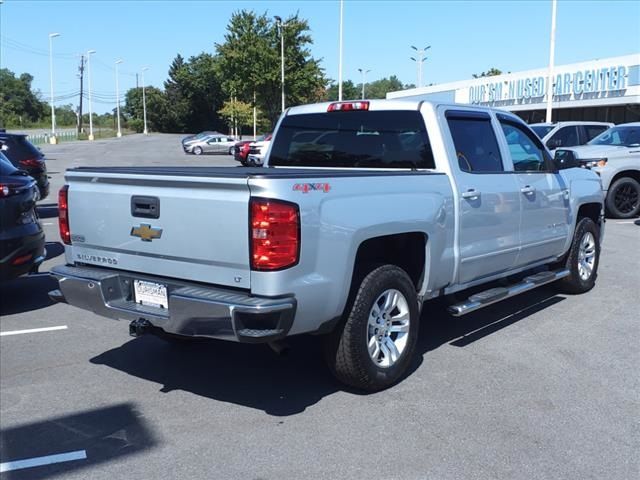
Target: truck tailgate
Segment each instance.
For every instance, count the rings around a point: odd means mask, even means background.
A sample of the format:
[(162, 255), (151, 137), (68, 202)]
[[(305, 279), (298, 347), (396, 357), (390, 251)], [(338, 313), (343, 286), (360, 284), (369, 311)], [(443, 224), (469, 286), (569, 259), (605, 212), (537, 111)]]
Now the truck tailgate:
[[(95, 170), (91, 172), (67, 171), (69, 214), (72, 245), (67, 251), (67, 262), (72, 263), (83, 263), (143, 273), (241, 288), (250, 288), (248, 217), (249, 190), (246, 177), (227, 178), (117, 173), (102, 173)], [(145, 203), (155, 203), (157, 199), (159, 213), (156, 218), (145, 217), (135, 205), (145, 207)]]

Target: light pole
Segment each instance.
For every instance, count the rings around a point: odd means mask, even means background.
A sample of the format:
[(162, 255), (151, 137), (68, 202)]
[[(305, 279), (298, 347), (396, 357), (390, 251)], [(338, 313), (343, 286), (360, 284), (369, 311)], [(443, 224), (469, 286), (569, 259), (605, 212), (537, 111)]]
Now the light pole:
[(417, 52), (417, 58), (413, 57), (409, 57), (413, 60), (416, 61), (417, 65), (418, 75), (418, 87), (422, 87), (422, 65), (426, 58), (424, 55), (427, 50), (431, 48), (430, 46), (426, 46), (425, 48), (421, 49), (416, 48), (414, 45), (410, 47)]
[(90, 62), (91, 55), (97, 52), (94, 50), (88, 50), (87, 53), (88, 80), (89, 105), (89, 133), (88, 140), (93, 141), (94, 139), (93, 131), (92, 112), (92, 93), (91, 70), (91, 60)]
[(366, 74), (370, 72), (372, 70), (366, 70), (366, 71), (360, 68), (358, 68), (358, 70), (362, 75), (362, 94), (361, 96), (364, 101), (365, 97), (365, 90), (366, 78)]
[(283, 30), (286, 25), (279, 16), (274, 16), (280, 37), (281, 43), (281, 111), (284, 112), (285, 108), (285, 73), (284, 66), (285, 68), (284, 57), (284, 39)]
[(556, 17), (556, 10), (557, 4), (556, 0), (552, 0), (552, 15), (551, 26), (550, 49), (550, 55), (548, 71), (547, 89), (546, 122), (551, 124), (552, 118), (553, 83), (554, 56), (555, 50)]
[(52, 134), (50, 140), (50, 144), (57, 144), (57, 139), (55, 133), (55, 118), (54, 95), (53, 68), (52, 39), (56, 37), (60, 36), (60, 33), (49, 33), (49, 52), (50, 74), (50, 86), (51, 108), (51, 125)]
[(116, 87), (116, 99), (117, 121), (117, 137), (121, 137), (122, 135), (121, 131), (120, 112), (119, 86), (119, 80), (118, 65), (124, 62), (120, 59), (115, 61), (115, 65)]
[(143, 119), (144, 125), (143, 134), (147, 135), (148, 133), (147, 125), (146, 104), (145, 85), (144, 76), (144, 72), (150, 68), (147, 66), (142, 68), (141, 73), (142, 88), (143, 98)]
[(343, 0), (340, 0), (340, 10), (339, 33), (339, 61), (338, 84), (338, 100), (341, 101), (343, 100)]

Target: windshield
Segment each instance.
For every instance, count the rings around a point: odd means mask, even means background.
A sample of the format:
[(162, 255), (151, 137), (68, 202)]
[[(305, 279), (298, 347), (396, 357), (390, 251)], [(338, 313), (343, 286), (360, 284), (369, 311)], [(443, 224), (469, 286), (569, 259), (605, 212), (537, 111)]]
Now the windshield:
[(272, 147), (269, 164), (273, 166), (352, 167), (371, 168), (434, 168), (434, 161), (423, 119), (417, 111), (339, 111), (337, 112), (294, 115), (286, 116), (282, 121)]
[(536, 134), (540, 139), (542, 139), (555, 127), (553, 126), (542, 125), (538, 125), (536, 126), (530, 126), (530, 127)]
[(640, 126), (617, 126), (607, 130), (588, 142), (589, 145), (600, 145), (627, 146), (640, 145)]

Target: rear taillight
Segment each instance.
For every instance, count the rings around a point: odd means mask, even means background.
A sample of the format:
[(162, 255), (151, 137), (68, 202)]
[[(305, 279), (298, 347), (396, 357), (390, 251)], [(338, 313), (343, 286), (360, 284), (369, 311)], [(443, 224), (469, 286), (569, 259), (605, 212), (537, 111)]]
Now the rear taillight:
[(71, 245), (71, 235), (69, 225), (68, 202), (68, 185), (65, 185), (60, 189), (58, 197), (58, 212), (59, 226), (60, 236), (64, 244)]
[(369, 110), (369, 101), (353, 101), (351, 102), (337, 102), (331, 103), (328, 107), (327, 112), (341, 111), (350, 111)]
[(29, 158), (31, 159), (26, 159), (19, 161), (19, 164), (24, 167), (37, 168), (42, 166), (44, 162), (42, 160), (35, 158)]
[(298, 263), (300, 246), (300, 219), (298, 206), (291, 203), (270, 199), (255, 198), (250, 201), (251, 244), (251, 269), (262, 271), (271, 271), (285, 269)]
[(24, 189), (25, 185), (23, 184), (6, 184), (2, 183), (4, 184), (0, 184), (0, 198), (5, 198), (20, 193)]

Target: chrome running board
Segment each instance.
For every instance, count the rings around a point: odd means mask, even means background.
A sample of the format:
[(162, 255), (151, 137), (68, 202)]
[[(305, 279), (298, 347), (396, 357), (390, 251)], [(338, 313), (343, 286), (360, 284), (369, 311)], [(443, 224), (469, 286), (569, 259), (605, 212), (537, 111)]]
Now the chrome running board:
[(466, 300), (448, 307), (448, 312), (454, 316), (461, 316), (467, 314), (503, 300), (507, 299), (549, 283), (556, 281), (569, 275), (570, 270), (562, 269), (564, 270), (540, 272), (526, 277), (520, 282), (507, 287), (500, 287), (494, 288), (472, 295)]

